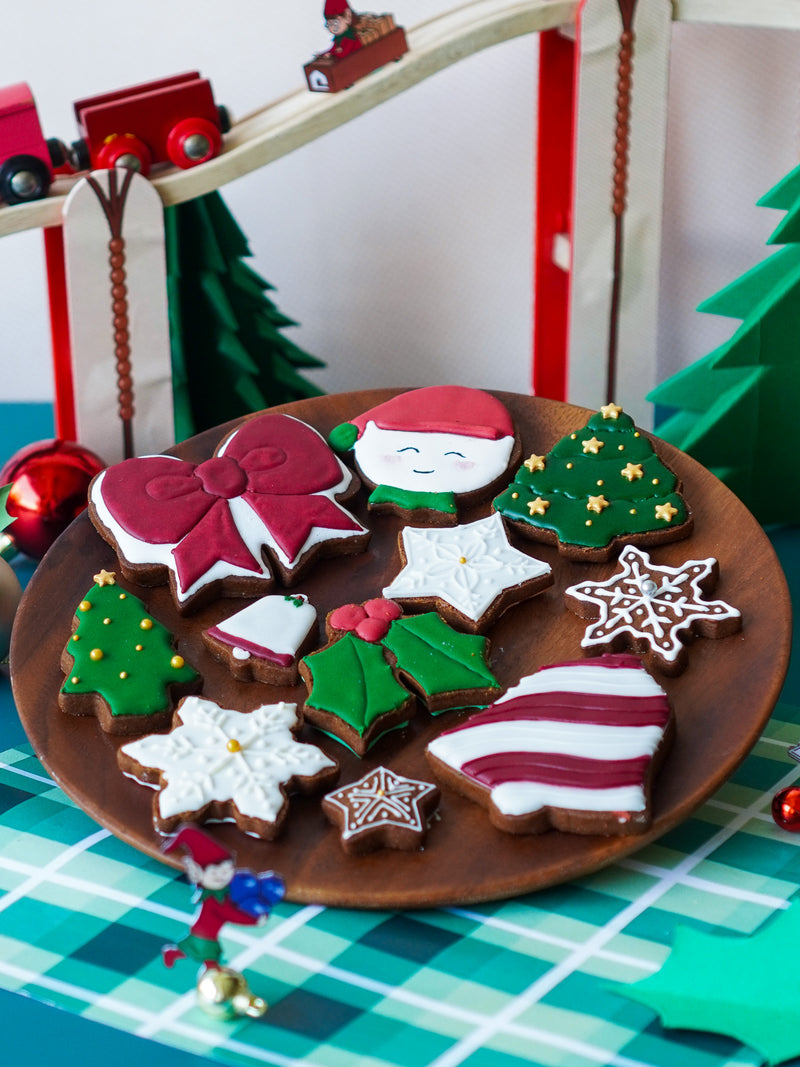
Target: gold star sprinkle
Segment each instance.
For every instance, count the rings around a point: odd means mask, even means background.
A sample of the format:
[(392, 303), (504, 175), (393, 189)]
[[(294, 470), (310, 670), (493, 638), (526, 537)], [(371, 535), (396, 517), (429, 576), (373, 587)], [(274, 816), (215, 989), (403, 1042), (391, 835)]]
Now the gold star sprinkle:
[(537, 471), (541, 471), (545, 469), (545, 456), (535, 454), (531, 454), (523, 465), (532, 473)]
[(656, 505), (655, 510), (655, 518), (669, 522), (671, 522), (673, 517), (678, 513), (678, 509), (668, 502), (660, 505)]
[(587, 510), (600, 514), (603, 510), (609, 506), (609, 503), (602, 494), (597, 496), (589, 496), (587, 506)]
[(94, 581), (98, 586), (115, 585), (115, 572), (111, 572), (102, 569), (92, 577)]
[(544, 515), (546, 511), (550, 506), (550, 502), (539, 497), (538, 496), (535, 500), (529, 501), (527, 507), (531, 516), (536, 515)]
[(624, 410), (621, 406), (611, 402), (600, 407), (600, 411), (604, 419), (610, 419), (617, 420), (619, 415)]
[(643, 472), (642, 465), (629, 462), (620, 472), (622, 476), (630, 482), (643, 477)]
[(600, 450), (604, 447), (604, 442), (601, 441), (594, 436), (592, 438), (582, 441), (582, 446), (584, 454), (592, 453), (593, 454), (598, 454)]

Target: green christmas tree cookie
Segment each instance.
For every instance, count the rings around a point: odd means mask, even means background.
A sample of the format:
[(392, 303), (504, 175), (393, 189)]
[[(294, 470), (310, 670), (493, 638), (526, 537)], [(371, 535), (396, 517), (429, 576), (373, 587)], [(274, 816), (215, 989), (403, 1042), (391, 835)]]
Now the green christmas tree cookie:
[(415, 697), (401, 682), (406, 680), (431, 712), (466, 706), (484, 706), (497, 697), (500, 687), (488, 665), (488, 639), (456, 632), (434, 612), (405, 618), (396, 602), (380, 598), (362, 604), (347, 604), (330, 613), (326, 622), (329, 644), (300, 661), (300, 672), (310, 691), (304, 707), (304, 720), (343, 742), (361, 757), (387, 732), (406, 725), (414, 709)]
[(563, 437), (547, 455), (531, 455), (523, 463), (510, 486), (494, 500), (494, 507), (519, 533), (538, 541), (557, 545), (563, 555), (581, 561), (604, 561), (626, 543), (648, 546), (680, 539), (690, 534), (693, 520), (682, 496), (677, 476), (658, 458), (649, 439), (616, 404), (605, 404), (582, 429)]
[(147, 612), (145, 605), (134, 595), (117, 587), (114, 573), (102, 570), (94, 577), (95, 583), (76, 609), (73, 632), (62, 654), (62, 666), (66, 679), (59, 695), (59, 706), (67, 713), (78, 715), (95, 715), (104, 730), (110, 733), (127, 735), (166, 728), (170, 723), (172, 710), (179, 697), (200, 688), (200, 677), (173, 648), (171, 633)]

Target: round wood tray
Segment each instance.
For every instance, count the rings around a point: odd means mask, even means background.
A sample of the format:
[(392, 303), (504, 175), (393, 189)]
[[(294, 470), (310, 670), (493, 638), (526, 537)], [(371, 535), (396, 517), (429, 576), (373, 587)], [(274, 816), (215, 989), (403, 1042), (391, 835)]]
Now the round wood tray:
[[(790, 604), (784, 577), (769, 541), (750, 513), (727, 488), (695, 461), (662, 442), (661, 455), (679, 475), (696, 522), (690, 539), (652, 549), (654, 562), (671, 565), (714, 555), (720, 563), (720, 580), (715, 594), (742, 610), (743, 632), (721, 640), (698, 639), (691, 647), (688, 669), (678, 678), (658, 677), (673, 702), (678, 735), (654, 786), (654, 825), (645, 835), (603, 839), (552, 832), (537, 836), (511, 836), (492, 828), (484, 809), (445, 789), (424, 849), (413, 853), (385, 850), (360, 858), (346, 856), (316, 797), (293, 797), (283, 832), (274, 843), (251, 839), (229, 824), (214, 825), (213, 832), (236, 852), (239, 866), (282, 872), (292, 901), (367, 908), (404, 908), (453, 905), (512, 896), (586, 874), (642, 847), (685, 819), (730, 775), (756, 740), (779, 695), (790, 653)], [(94, 718), (73, 717), (59, 710), (60, 656), (69, 635), (74, 611), (100, 568), (118, 570), (116, 556), (83, 514), (66, 530), (36, 570), (17, 613), (11, 647), (11, 678), (17, 706), (32, 745), (50, 774), (81, 808), (118, 836), (150, 855), (163, 859), (152, 819), (154, 791), (124, 777), (117, 768), (116, 749), (122, 741), (105, 734)], [(544, 664), (582, 658), (580, 643), (585, 624), (564, 607), (564, 587), (589, 577), (602, 580), (614, 571), (616, 564), (574, 564), (548, 546), (515, 540), (516, 545), (553, 566), (555, 583), (548, 591), (509, 610), (490, 631), (492, 664), (499, 681), (507, 687)], [(200, 632), (244, 602), (221, 601), (187, 619), (177, 615), (166, 587), (155, 589), (127, 586), (144, 600), (150, 611), (176, 635), (180, 652), (204, 675), (203, 695), (242, 712), (281, 699), (302, 704), (306, 687), (283, 688), (239, 683), (207, 653)], [(320, 563), (295, 589), (308, 594), (321, 616), (340, 604), (375, 597), (400, 566), (397, 537), (401, 522), (389, 516), (367, 516), (363, 492), (353, 510), (374, 531), (367, 553)], [(341, 763), (340, 785), (356, 779), (381, 762), (406, 775), (432, 781), (423, 750), (432, 736), (456, 722), (459, 712), (433, 718), (421, 707), (409, 727), (382, 738), (362, 762), (336, 742), (306, 727), (301, 738), (318, 744)], [(591, 412), (554, 401), (499, 393), (517, 420), (525, 453), (545, 453), (565, 434), (584, 425)], [(316, 398), (280, 407), (325, 433), (397, 391), (376, 390)], [(190, 439), (173, 451), (195, 463), (207, 458), (231, 424)], [(486, 503), (462, 516), (468, 522), (489, 513)]]

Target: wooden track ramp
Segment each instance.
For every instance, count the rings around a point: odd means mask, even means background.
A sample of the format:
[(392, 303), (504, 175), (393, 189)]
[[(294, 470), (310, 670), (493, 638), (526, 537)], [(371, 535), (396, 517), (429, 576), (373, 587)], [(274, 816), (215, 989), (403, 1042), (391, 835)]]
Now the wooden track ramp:
[[(473, 0), (421, 24), (408, 32), (409, 53), (400, 60), (370, 74), (345, 92), (330, 95), (310, 92), (305, 86), (236, 121), (225, 138), (225, 148), (219, 156), (197, 168), (185, 170), (170, 168), (152, 179), (165, 205), (175, 204), (208, 193), (303, 146), (462, 59), (510, 39), (575, 22), (579, 0)], [(800, 29), (800, 4), (795, 0), (673, 0), (675, 21)], [(50, 195), (44, 200), (0, 208), (0, 237), (23, 230), (60, 225), (64, 199), (77, 179), (61, 178), (54, 182)]]

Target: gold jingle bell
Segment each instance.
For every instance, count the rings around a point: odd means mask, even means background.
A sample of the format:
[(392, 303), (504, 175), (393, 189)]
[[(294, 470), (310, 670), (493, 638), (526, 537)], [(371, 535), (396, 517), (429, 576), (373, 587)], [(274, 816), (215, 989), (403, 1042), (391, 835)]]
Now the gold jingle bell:
[(266, 1001), (252, 993), (246, 980), (242, 974), (228, 967), (209, 967), (202, 972), (197, 981), (197, 1001), (202, 1010), (219, 1019), (228, 1020), (243, 1016), (258, 1018), (264, 1015), (268, 1007)]

